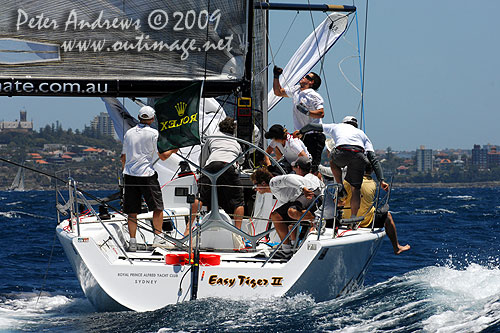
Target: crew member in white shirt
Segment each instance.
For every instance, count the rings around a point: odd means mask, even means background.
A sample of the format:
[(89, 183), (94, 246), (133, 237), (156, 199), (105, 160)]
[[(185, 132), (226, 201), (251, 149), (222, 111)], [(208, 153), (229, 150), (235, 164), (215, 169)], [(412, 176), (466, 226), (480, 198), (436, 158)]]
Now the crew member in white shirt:
[(155, 110), (149, 106), (143, 106), (139, 112), (138, 118), (140, 123), (127, 131), (124, 137), (121, 159), (124, 177), (124, 197), (123, 210), (128, 216), (128, 227), (130, 236), (129, 251), (133, 252), (137, 251), (136, 233), (137, 229), (137, 214), (141, 212), (142, 198), (143, 197), (150, 211), (153, 211), (153, 224), (155, 236), (153, 242), (153, 246), (164, 246), (167, 244), (165, 239), (161, 237), (163, 218), (163, 205), (161, 189), (158, 180), (158, 175), (153, 168), (154, 159), (158, 156), (163, 160), (167, 158), (165, 154), (158, 154), (157, 147), (158, 131), (150, 127), (155, 118)]
[[(284, 159), (281, 164), (288, 173), (292, 172), (291, 163), (301, 156), (311, 159), (305, 144), (299, 139), (294, 137), (281, 125), (275, 124), (265, 133), (265, 139), (272, 139), (266, 151), (270, 155), (274, 150), (277, 160)], [(271, 164), (266, 155), (265, 160), (266, 166)]]
[[(278, 201), (274, 210), (271, 214), (271, 219), (276, 230), (281, 240), (285, 238), (289, 230), (289, 225), (294, 224), (308, 207), (320, 190), (319, 181), (315, 181), (297, 174), (291, 174), (275, 176), (265, 167), (257, 169), (252, 175), (251, 179), (254, 184), (256, 192), (262, 193), (272, 193)], [(292, 255), (292, 244), (289, 238), (284, 241), (282, 248), (283, 252), (279, 252), (278, 256), (289, 259)], [(304, 216), (304, 220), (312, 220), (314, 217), (314, 208)]]
[[(324, 102), (322, 97), (317, 91), (321, 84), (321, 79), (318, 74), (311, 72), (304, 76), (297, 85), (282, 87), (280, 83), (279, 78), (283, 71), (281, 68), (275, 66), (273, 71), (274, 75), (273, 86), (274, 95), (281, 97), (291, 97), (293, 101), (293, 118), (295, 130), (299, 130), (306, 125), (311, 123), (316, 124), (322, 124), (322, 118), (324, 118)], [(312, 131), (302, 137), (302, 139), (312, 158), (312, 172), (317, 173), (319, 164), (321, 163), (321, 157), (325, 144), (325, 135), (320, 131)]]
[(379, 162), (376, 157), (372, 143), (363, 131), (358, 128), (358, 123), (356, 118), (352, 116), (346, 116), (340, 124), (308, 124), (298, 131), (293, 132), (294, 137), (300, 136), (312, 130), (318, 131), (322, 131), (332, 137), (336, 145), (334, 152), (331, 155), (330, 165), (335, 179), (338, 184), (342, 184), (342, 168), (347, 166), (347, 171), (345, 179), (353, 188), (352, 197), (350, 203), (351, 207), (352, 217), (356, 217), (360, 206), (360, 191), (366, 163), (370, 163), (374, 170), (382, 188), (387, 191), (389, 186), (384, 180), (383, 172)]

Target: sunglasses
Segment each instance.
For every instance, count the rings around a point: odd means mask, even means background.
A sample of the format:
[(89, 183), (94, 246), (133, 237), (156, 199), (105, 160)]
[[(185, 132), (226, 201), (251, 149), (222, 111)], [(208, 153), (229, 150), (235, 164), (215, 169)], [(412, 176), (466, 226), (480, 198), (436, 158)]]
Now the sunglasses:
[(307, 74), (304, 78), (308, 80), (309, 81), (313, 81), (314, 80), (312, 76), (308, 74), (308, 76)]

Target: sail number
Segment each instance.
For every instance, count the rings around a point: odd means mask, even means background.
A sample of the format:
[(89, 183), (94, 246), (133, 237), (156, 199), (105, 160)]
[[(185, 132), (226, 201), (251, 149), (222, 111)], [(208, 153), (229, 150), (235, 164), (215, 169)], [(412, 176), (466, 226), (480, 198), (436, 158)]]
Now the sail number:
[[(190, 30), (196, 27), (201, 30), (206, 29), (209, 23), (214, 24), (213, 29), (216, 30), (219, 24), (221, 15), (220, 9), (216, 9), (212, 14), (209, 14), (208, 10), (202, 10), (198, 13), (194, 10), (189, 10), (184, 13), (184, 12), (177, 11), (172, 14), (172, 19), (174, 25), (172, 29), (176, 31)], [(169, 15), (165, 10), (157, 9), (151, 12), (148, 16), (148, 24), (151, 29), (156, 30), (161, 30), (167, 27), (170, 20)]]

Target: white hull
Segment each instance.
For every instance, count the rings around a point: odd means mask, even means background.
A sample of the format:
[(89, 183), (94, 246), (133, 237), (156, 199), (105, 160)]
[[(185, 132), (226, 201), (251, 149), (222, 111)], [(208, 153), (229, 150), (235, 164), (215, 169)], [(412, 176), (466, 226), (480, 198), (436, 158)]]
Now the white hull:
[[(349, 231), (342, 237), (332, 239), (331, 229), (327, 229), (318, 242), (317, 235), (311, 234), (290, 260), (272, 260), (262, 267), (265, 257), (255, 258), (256, 253), (220, 252), (209, 252), (221, 256), (220, 266), (200, 266), (197, 298), (219, 297), (237, 299), (265, 298), (303, 293), (309, 294), (319, 301), (331, 299), (349, 291), (363, 282), (366, 273), (385, 233), (381, 230), (359, 229), (355, 231)], [(149, 311), (191, 299), (192, 274), (187, 269), (191, 266), (169, 265), (165, 264), (165, 255), (149, 251), (139, 251), (135, 253), (127, 253), (131, 260), (127, 260), (121, 251), (101, 225), (95, 222), (80, 223), (80, 238), (67, 227), (68, 221), (64, 221), (57, 227), (57, 234), (82, 286), (83, 291), (95, 308), (101, 311), (108, 311), (128, 309), (138, 311)], [(123, 231), (123, 220), (112, 220), (105, 223), (116, 240), (125, 244), (126, 235)]]

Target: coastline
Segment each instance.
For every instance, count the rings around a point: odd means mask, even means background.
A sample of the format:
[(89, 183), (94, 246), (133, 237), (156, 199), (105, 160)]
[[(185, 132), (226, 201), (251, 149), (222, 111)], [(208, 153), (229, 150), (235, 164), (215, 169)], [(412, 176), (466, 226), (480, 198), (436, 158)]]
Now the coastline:
[[(399, 183), (393, 183), (392, 187), (396, 189), (399, 188), (483, 188), (500, 187), (500, 181), (490, 181), (486, 182), (466, 183)], [(87, 191), (104, 190), (118, 190), (118, 184), (105, 184), (83, 183), (85, 184), (80, 184), (81, 188)], [(51, 186), (38, 186), (35, 188), (29, 188), (25, 191), (53, 191), (55, 187)], [(7, 186), (4, 188), (0, 188), (0, 191), (9, 191)]]
[(486, 182), (464, 183), (440, 183), (442, 182), (436, 183), (393, 183), (393, 188), (483, 188), (496, 187), (500, 187), (500, 181), (488, 181)]

